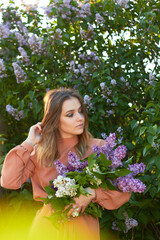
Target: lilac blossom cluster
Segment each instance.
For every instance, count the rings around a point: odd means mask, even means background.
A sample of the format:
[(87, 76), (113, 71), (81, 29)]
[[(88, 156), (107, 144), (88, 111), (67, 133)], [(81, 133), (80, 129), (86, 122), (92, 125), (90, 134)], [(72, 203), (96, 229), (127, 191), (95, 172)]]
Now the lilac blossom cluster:
[(27, 39), (28, 37), (28, 29), (23, 25), (22, 21), (17, 21), (16, 23), (21, 33), (22, 32)]
[(120, 127), (118, 127), (116, 131), (118, 134), (119, 135), (118, 142), (120, 145), (122, 142), (123, 138), (122, 134), (123, 136), (123, 129)]
[(77, 191), (77, 190), (78, 189), (74, 188), (74, 185), (76, 184), (75, 179), (71, 179), (67, 177), (64, 177), (60, 175), (53, 181), (54, 188), (57, 188), (56, 194), (55, 192), (56, 197), (62, 197), (67, 196), (74, 197), (76, 195)]
[(21, 47), (19, 47), (18, 50), (20, 53), (22, 57), (22, 62), (27, 66), (29, 66), (31, 63), (26, 51)]
[(114, 0), (114, 2), (115, 2), (123, 8), (127, 9), (128, 8), (129, 8), (128, 2), (130, 1), (128, 0)]
[[(126, 230), (124, 230), (124, 233), (126, 233), (131, 229), (134, 227), (138, 226), (138, 224), (137, 220), (136, 220), (133, 218), (129, 218), (126, 212), (124, 214), (125, 218), (125, 222)], [(115, 220), (112, 224), (112, 230), (115, 230), (120, 231), (120, 229), (117, 225), (116, 221)]]
[[(55, 0), (49, 5), (50, 6), (45, 8), (45, 12), (48, 17), (51, 18), (53, 17), (56, 18), (60, 15), (61, 15), (63, 19), (70, 21), (72, 17), (72, 16), (81, 18), (85, 18), (91, 15), (90, 7), (90, 3), (83, 3), (85, 4), (80, 3), (78, 7), (72, 6), (71, 1), (72, 0), (63, 0), (63, 3), (57, 4), (59, 3)], [(57, 9), (57, 13), (53, 15), (52, 12), (52, 8), (56, 8)], [(66, 10), (67, 8), (67, 12)]]
[(33, 54), (37, 54), (42, 55), (40, 54), (47, 55), (47, 52), (45, 44), (43, 42), (43, 38), (39, 37), (38, 37), (34, 34), (33, 33), (31, 37), (29, 37), (28, 42), (32, 51)]
[[(105, 144), (101, 147), (94, 145), (92, 149), (92, 151), (98, 154), (95, 155), (100, 156), (100, 152), (106, 155), (108, 160), (112, 160), (112, 164), (110, 166), (111, 170), (113, 170), (117, 168), (118, 167), (122, 167), (123, 165), (121, 160), (125, 158), (127, 149), (125, 145), (119, 145), (115, 150), (114, 148), (116, 145), (116, 137), (115, 133), (110, 133), (108, 137), (106, 139), (106, 144)], [(132, 164), (128, 165), (130, 171), (132, 171), (133, 172), (123, 177), (118, 177), (113, 183), (120, 191), (127, 192), (137, 192), (141, 193), (145, 191), (146, 187), (139, 179), (134, 178), (134, 176), (140, 173), (143, 173), (145, 169), (145, 165), (142, 163), (139, 164), (138, 163)]]
[(9, 37), (10, 33), (9, 25), (7, 23), (5, 24), (0, 24), (0, 39), (7, 38)]
[(140, 193), (144, 192), (146, 188), (145, 184), (143, 184), (143, 182), (138, 179), (134, 178), (132, 177), (134, 176), (128, 175), (126, 176), (117, 178), (114, 183), (115, 185), (116, 186), (117, 186), (120, 191), (125, 192), (136, 192)]
[(55, 164), (56, 169), (59, 174), (59, 175), (64, 176), (66, 176), (66, 173), (70, 171), (76, 171), (80, 172), (88, 165), (88, 161), (82, 162), (80, 160), (74, 152), (70, 151), (68, 154), (68, 165), (66, 166), (59, 160), (56, 161)]
[(16, 76), (17, 83), (19, 84), (20, 83), (24, 83), (27, 78), (26, 74), (19, 65), (15, 62), (13, 64), (12, 62), (13, 69), (14, 67), (14, 72)]
[(92, 109), (93, 107), (93, 105), (92, 105), (90, 97), (87, 95), (85, 95), (84, 98), (84, 104), (85, 104), (87, 108)]
[(96, 15), (96, 20), (98, 25), (103, 25), (104, 23), (105, 22), (103, 17), (98, 13)]
[(7, 106), (6, 104), (6, 111), (18, 121), (24, 118), (24, 115), (23, 110), (18, 111), (15, 107), (14, 109), (13, 106), (12, 107), (9, 103)]
[(20, 47), (24, 46), (28, 46), (28, 43), (24, 36), (19, 32), (15, 32), (15, 35), (20, 46)]
[(90, 24), (89, 23), (87, 31), (84, 31), (82, 28), (80, 31), (81, 38), (85, 40), (92, 41), (94, 33), (94, 29), (92, 25)]
[[(95, 56), (97, 55), (93, 52), (88, 53), (90, 54), (86, 54), (82, 53), (82, 54), (77, 53), (79, 54), (78, 57), (79, 59), (84, 61), (86, 63), (82, 64), (78, 64), (76, 68), (76, 64), (74, 60), (73, 59), (70, 63), (70, 71), (74, 72), (73, 78), (75, 79), (76, 78), (80, 78), (79, 74), (80, 75), (81, 75), (82, 78), (83, 76), (83, 80), (86, 79), (88, 79), (92, 74), (90, 73), (92, 72), (98, 68), (100, 64), (100, 60), (98, 56)], [(91, 70), (91, 72), (90, 71), (90, 67), (89, 65), (90, 61), (93, 65), (93, 66)], [(86, 80), (84, 84), (87, 84), (87, 82)]]
[(151, 72), (149, 74), (149, 82), (148, 83), (152, 86), (154, 86), (155, 75)]
[(0, 78), (7, 77), (7, 74), (5, 72), (6, 70), (3, 59), (0, 59)]
[[(110, 105), (108, 106), (113, 106), (111, 107), (117, 106), (117, 104), (113, 102), (112, 101), (109, 97), (112, 95), (112, 90), (110, 90), (108, 86), (107, 86), (105, 82), (101, 82), (100, 85), (100, 86), (102, 93), (102, 98), (106, 99), (106, 103)], [(107, 118), (114, 114), (114, 110), (112, 109), (108, 110), (106, 110), (106, 116)], [(110, 86), (111, 85), (115, 86), (116, 82), (116, 80), (112, 79), (111, 82)]]

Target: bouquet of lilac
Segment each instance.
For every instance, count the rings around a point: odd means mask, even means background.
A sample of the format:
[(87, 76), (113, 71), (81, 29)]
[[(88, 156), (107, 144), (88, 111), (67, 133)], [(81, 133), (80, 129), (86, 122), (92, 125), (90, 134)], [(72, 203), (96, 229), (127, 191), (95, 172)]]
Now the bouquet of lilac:
[[(49, 197), (43, 199), (45, 203), (51, 203), (51, 204), (55, 211), (51, 217), (54, 222), (58, 222), (58, 220), (67, 221), (67, 213), (70, 208), (64, 211), (65, 206), (74, 203), (74, 197), (77, 197), (81, 194), (85, 195), (90, 194), (86, 191), (88, 187), (95, 189), (101, 187), (105, 189), (118, 190), (124, 192), (136, 192), (141, 193), (145, 191), (146, 187), (143, 182), (134, 177), (139, 173), (143, 173), (145, 169), (145, 165), (142, 163), (128, 164), (131, 162), (132, 158), (126, 161), (122, 162), (122, 159), (125, 158), (127, 149), (125, 145), (119, 145), (116, 149), (116, 137), (115, 133), (110, 133), (109, 137), (106, 138), (106, 143), (101, 147), (97, 146), (93, 146), (93, 154), (86, 159), (82, 160), (79, 159), (76, 154), (70, 151), (68, 155), (68, 165), (66, 166), (58, 160), (55, 162), (55, 166), (59, 174), (57, 178), (53, 181), (50, 181), (50, 185), (48, 187), (44, 187)], [(96, 203), (91, 202), (84, 211), (85, 215), (90, 214), (94, 217), (101, 217), (102, 211), (101, 206)], [(73, 217), (77, 217), (76, 210), (73, 214)]]

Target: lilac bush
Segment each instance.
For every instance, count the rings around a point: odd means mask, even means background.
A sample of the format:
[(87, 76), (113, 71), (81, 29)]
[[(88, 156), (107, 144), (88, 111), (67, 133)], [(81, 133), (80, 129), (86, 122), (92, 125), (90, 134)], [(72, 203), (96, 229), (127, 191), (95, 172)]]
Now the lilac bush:
[[(42, 98), (47, 89), (63, 87), (70, 87), (79, 90), (84, 99), (89, 118), (89, 130), (95, 138), (106, 138), (110, 132), (116, 132), (117, 139), (111, 144), (125, 145), (127, 149), (125, 158), (129, 159), (133, 156), (132, 163), (128, 162), (128, 168), (135, 169), (139, 174), (138, 178), (144, 182), (147, 187), (143, 194), (132, 194), (131, 204), (126, 206), (131, 218), (135, 216), (139, 224), (136, 231), (128, 231), (125, 236), (119, 236), (130, 240), (134, 232), (134, 239), (157, 239), (160, 234), (158, 224), (160, 220), (156, 213), (160, 210), (159, 203), (160, 186), (159, 179), (159, 164), (160, 128), (159, 123), (160, 115), (159, 54), (159, 24), (160, 18), (158, 1), (134, 1), (122, 0), (100, 1), (61, 1), (57, 0), (49, 3), (45, 8), (46, 13), (42, 14), (34, 7), (25, 5), (18, 7), (11, 3), (6, 7), (1, 6), (2, 20), (0, 26), (0, 79), (1, 99), (0, 104), (2, 121), (0, 135), (6, 139), (1, 145), (3, 146), (2, 157), (8, 152), (13, 144), (17, 145), (26, 138), (26, 132), (29, 127), (37, 122), (41, 121), (43, 109)], [(124, 159), (120, 159), (125, 155), (125, 148), (121, 147), (114, 152), (110, 143), (106, 141), (106, 146), (101, 149), (112, 162), (112, 169), (121, 168)], [(120, 211), (105, 211), (101, 226), (105, 222), (104, 228), (111, 228), (110, 222), (114, 221), (115, 213), (119, 214), (119, 222), (121, 218)], [(136, 170), (142, 161), (146, 166), (145, 175), (142, 171), (144, 167), (141, 163), (142, 170)], [(118, 183), (126, 187), (123, 177)], [(7, 104), (13, 107), (7, 112), (6, 108)], [(112, 221), (107, 221), (109, 215)], [(20, 116), (17, 116), (18, 111)]]

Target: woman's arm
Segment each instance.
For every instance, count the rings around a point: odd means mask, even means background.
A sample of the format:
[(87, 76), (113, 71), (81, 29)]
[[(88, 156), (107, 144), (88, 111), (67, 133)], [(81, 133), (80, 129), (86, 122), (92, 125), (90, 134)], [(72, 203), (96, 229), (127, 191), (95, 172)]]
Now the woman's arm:
[(33, 150), (33, 146), (31, 146), (28, 142), (24, 141), (22, 144), (17, 146), (10, 151), (7, 155), (4, 162), (1, 174), (1, 186), (5, 188), (12, 189), (17, 189), (21, 187), (21, 185), (31, 177), (34, 171), (35, 166), (31, 159), (30, 160), (30, 155)]
[(39, 142), (42, 136), (41, 135), (42, 131), (40, 123), (37, 123), (30, 128), (28, 136), (26, 140), (22, 144), (17, 146), (10, 151), (7, 155), (4, 162), (2, 170), (1, 182), (1, 186), (5, 188), (12, 189), (16, 189), (20, 188), (22, 184), (30, 178), (33, 174), (35, 167), (35, 166), (31, 158), (31, 151), (32, 153), (32, 158), (35, 153), (35, 148), (33, 153), (33, 146)]

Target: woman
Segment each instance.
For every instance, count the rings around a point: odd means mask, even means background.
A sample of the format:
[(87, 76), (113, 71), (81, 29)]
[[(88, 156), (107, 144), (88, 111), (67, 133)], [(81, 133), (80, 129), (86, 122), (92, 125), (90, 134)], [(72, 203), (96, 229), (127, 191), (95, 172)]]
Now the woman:
[[(39, 200), (39, 198), (46, 197), (47, 195), (44, 189), (45, 186), (49, 185), (49, 181), (53, 180), (58, 176), (54, 164), (55, 160), (59, 159), (65, 166), (67, 163), (69, 151), (73, 151), (78, 155), (80, 159), (84, 159), (93, 153), (92, 148), (95, 144), (101, 146), (105, 144), (105, 140), (94, 139), (88, 131), (88, 120), (85, 108), (84, 107), (82, 98), (77, 91), (69, 89), (58, 89), (47, 92), (44, 98), (44, 114), (42, 122), (31, 127), (27, 138), (21, 145), (17, 146), (8, 153), (5, 160), (2, 171), (1, 186), (10, 189), (18, 189), (29, 178), (31, 178), (33, 189), (34, 200)], [(75, 210), (78, 212), (82, 211), (81, 215), (65, 223), (60, 223), (59, 225), (60, 231), (57, 230), (47, 218), (54, 211), (50, 205), (44, 205), (37, 214), (33, 223), (31, 232), (30, 239), (43, 239), (45, 238), (57, 240), (76, 240), (80, 239), (95, 240), (99, 240), (99, 224), (98, 219), (83, 214), (86, 207), (91, 201), (96, 202), (106, 209), (117, 209), (130, 199), (130, 193), (124, 193), (116, 191), (105, 190), (101, 188), (95, 190), (88, 188), (87, 190), (90, 194), (86, 196), (80, 194), (79, 198), (75, 198), (75, 202), (68, 214), (69, 218)]]

